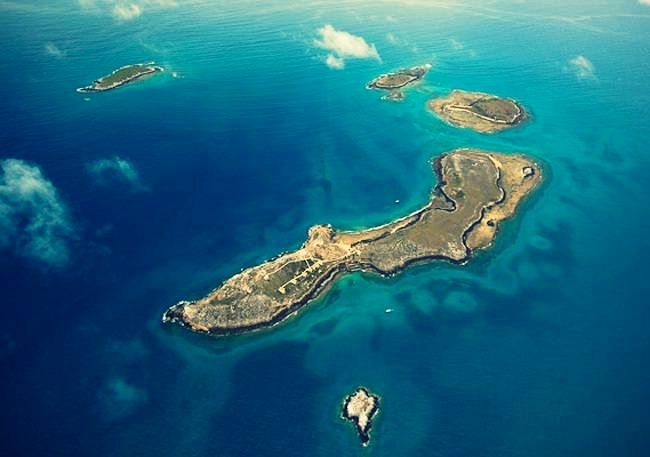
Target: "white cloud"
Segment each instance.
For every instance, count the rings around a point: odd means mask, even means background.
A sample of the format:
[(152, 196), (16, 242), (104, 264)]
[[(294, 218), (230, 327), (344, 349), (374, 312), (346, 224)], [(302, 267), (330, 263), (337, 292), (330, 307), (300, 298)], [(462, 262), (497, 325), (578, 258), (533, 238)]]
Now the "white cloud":
[(38, 260), (54, 267), (62, 267), (68, 262), (69, 256), (68, 242), (76, 235), (66, 207), (60, 198), (54, 185), (43, 176), (39, 168), (16, 159), (7, 159), (0, 162), (2, 173), (0, 177), (0, 249), (12, 248), (17, 255)]
[(376, 48), (374, 44), (369, 44), (360, 36), (353, 35), (348, 32), (336, 30), (332, 25), (327, 24), (317, 30), (319, 38), (314, 40), (313, 44), (317, 47), (326, 50), (330, 52), (324, 62), (331, 68), (338, 69), (344, 68), (345, 63), (345, 59), (372, 59), (381, 60)]
[(98, 13), (109, 13), (118, 21), (128, 21), (133, 20), (141, 16), (147, 9), (164, 8), (169, 8), (178, 6), (177, 0), (77, 0), (80, 8), (84, 10)]
[(105, 159), (100, 159), (87, 164), (87, 170), (95, 177), (96, 181), (99, 185), (107, 186), (116, 181), (122, 181), (130, 184), (133, 190), (145, 190), (145, 187), (142, 185), (139, 173), (133, 164), (127, 160), (114, 155), (114, 157)]
[(112, 14), (116, 19), (125, 21), (134, 19), (138, 17), (142, 14), (143, 9), (139, 4), (131, 3), (119, 3), (114, 6), (112, 10)]
[(640, 4), (650, 6), (650, 0), (639, 0), (639, 2)]
[(345, 63), (344, 59), (340, 58), (337, 57), (332, 54), (330, 54), (326, 57), (325, 61), (326, 65), (332, 69), (342, 69), (345, 67)]
[(572, 73), (579, 79), (584, 80), (591, 79), (595, 79), (595, 68), (591, 61), (584, 56), (580, 55), (569, 60), (567, 67), (565, 67), (565, 71), (568, 71)]

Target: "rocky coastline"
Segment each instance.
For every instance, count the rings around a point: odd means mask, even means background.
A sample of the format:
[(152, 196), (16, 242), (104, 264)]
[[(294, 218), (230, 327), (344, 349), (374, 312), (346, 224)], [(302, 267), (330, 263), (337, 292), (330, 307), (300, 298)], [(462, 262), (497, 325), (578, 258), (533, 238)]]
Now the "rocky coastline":
[(459, 90), (454, 90), (447, 96), (430, 100), (427, 104), (428, 108), (444, 121), (449, 124), (456, 127), (469, 128), (481, 133), (494, 133), (518, 126), (529, 118), (529, 114), (521, 104), (515, 100), (481, 92), (471, 92)]
[(369, 392), (367, 388), (363, 387), (358, 387), (355, 392), (345, 397), (342, 408), (341, 418), (352, 422), (355, 426), (358, 435), (362, 445), (367, 446), (370, 439), (370, 432), (372, 428), (372, 421), (378, 412), (380, 397)]
[(96, 80), (90, 85), (78, 88), (77, 92), (83, 93), (102, 92), (111, 90), (139, 80), (145, 77), (159, 72), (163, 72), (164, 68), (156, 65), (152, 62), (149, 63), (128, 65), (118, 68), (109, 74)]
[(369, 89), (376, 89), (389, 92), (381, 99), (392, 101), (401, 101), (405, 98), (405, 94), (401, 89), (422, 79), (431, 67), (429, 63), (408, 68), (404, 68), (391, 73), (383, 74), (369, 82), (366, 86)]
[(299, 250), (283, 254), (258, 266), (246, 269), (232, 277), (200, 300), (182, 301), (170, 307), (162, 316), (162, 322), (179, 324), (193, 331), (215, 335), (237, 334), (274, 326), (325, 293), (338, 278), (349, 272), (361, 271), (386, 277), (395, 275), (412, 265), (440, 260), (460, 264), (467, 262), (475, 251), (489, 246), (496, 235), (499, 222), (512, 216), (519, 202), (529, 194), (541, 180), (541, 171), (538, 164), (523, 156), (462, 149), (443, 155), (431, 163), (440, 183), (433, 190), (430, 202), (421, 209), (387, 224), (358, 232), (340, 232), (327, 225), (315, 226), (310, 229), (308, 238)]

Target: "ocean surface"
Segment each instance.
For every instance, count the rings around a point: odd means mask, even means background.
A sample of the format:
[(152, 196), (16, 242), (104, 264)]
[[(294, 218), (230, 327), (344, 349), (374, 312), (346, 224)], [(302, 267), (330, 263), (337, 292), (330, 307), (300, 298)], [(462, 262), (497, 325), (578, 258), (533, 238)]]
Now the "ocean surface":
[[(650, 7), (633, 0), (604, 2), (412, 1), (56, 1), (0, 1), (0, 307), (0, 456), (446, 456), (646, 456), (650, 454), (650, 237), (650, 58)], [(162, 312), (177, 300), (198, 298), (241, 269), (300, 246), (310, 225), (328, 222), (341, 229), (358, 229), (384, 223), (423, 206), (435, 181), (429, 160), (458, 146), (528, 154), (544, 165), (545, 183), (502, 228), (494, 245), (462, 267), (441, 262), (415, 268), (391, 279), (356, 273), (341, 279), (327, 295), (275, 329), (242, 336), (213, 339), (159, 323)], [(446, 125), (426, 110), (426, 101), (456, 88), (487, 92), (518, 99), (533, 115), (525, 125), (496, 135), (484, 135)], [(339, 418), (342, 398), (362, 384), (382, 398), (369, 447), (362, 448), (352, 426)], [(433, 67), (402, 103), (385, 102), (364, 84), (381, 73), (425, 63)], [(107, 93), (81, 94), (74, 90), (123, 65), (152, 60), (165, 67), (165, 73)], [(337, 47), (356, 42), (367, 58), (355, 58)], [(332, 44), (321, 34), (327, 23), (337, 32)]]

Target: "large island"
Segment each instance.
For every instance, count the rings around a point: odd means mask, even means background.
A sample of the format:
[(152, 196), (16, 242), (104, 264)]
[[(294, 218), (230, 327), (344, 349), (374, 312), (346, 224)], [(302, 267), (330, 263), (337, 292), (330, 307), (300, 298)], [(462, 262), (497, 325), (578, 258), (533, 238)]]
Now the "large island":
[(542, 181), (541, 170), (537, 163), (524, 155), (497, 153), (471, 149), (460, 149), (440, 156), (431, 163), (440, 183), (434, 188), (429, 202), (423, 208), (387, 224), (361, 231), (338, 231), (328, 225), (317, 225), (309, 229), (308, 237), (300, 249), (279, 256), (260, 265), (246, 269), (228, 279), (201, 299), (181, 302), (169, 308), (162, 317), (163, 322), (180, 324), (194, 331), (216, 335), (238, 333), (273, 326), (324, 293), (337, 279), (348, 272), (361, 271), (390, 276), (413, 264), (439, 260), (460, 263), (466, 262), (474, 251), (489, 246), (496, 235), (499, 223), (514, 214), (518, 204)]
[(446, 97), (441, 97), (428, 102), (429, 109), (435, 113), (446, 122), (454, 126), (470, 128), (482, 133), (495, 133), (518, 125), (528, 118), (527, 112), (519, 103), (514, 100), (480, 92), (471, 92), (455, 90)]
[(164, 71), (164, 68), (156, 65), (152, 62), (148, 63), (128, 65), (117, 69), (111, 73), (94, 81), (92, 84), (84, 87), (78, 88), (77, 91), (82, 93), (107, 91), (141, 79), (155, 73)]

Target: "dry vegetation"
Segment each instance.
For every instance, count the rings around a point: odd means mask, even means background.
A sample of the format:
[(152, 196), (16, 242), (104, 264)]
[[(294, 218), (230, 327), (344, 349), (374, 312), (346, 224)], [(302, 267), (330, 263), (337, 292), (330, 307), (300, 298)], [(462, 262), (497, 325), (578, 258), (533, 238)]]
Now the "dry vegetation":
[(459, 127), (469, 128), (484, 133), (492, 133), (500, 131), (516, 126), (527, 119), (528, 115), (524, 108), (515, 101), (510, 99), (497, 97), (493, 95), (476, 92), (468, 92), (455, 90), (448, 96), (431, 100), (428, 104), (428, 108), (449, 124)]
[(300, 249), (239, 273), (201, 299), (191, 302), (182, 302), (170, 308), (163, 317), (164, 322), (177, 322), (196, 331), (218, 334), (236, 333), (272, 325), (319, 296), (341, 275), (351, 271), (364, 271), (387, 275), (395, 274), (411, 264), (439, 259), (460, 263), (466, 261), (474, 250), (489, 246), (496, 234), (499, 222), (513, 215), (517, 206), (542, 180), (538, 165), (522, 155), (509, 155), (462, 148), (445, 155), (432, 163), (441, 184), (433, 190), (429, 203), (418, 211), (385, 225), (358, 232), (340, 232), (327, 225), (311, 227), (307, 240)]

